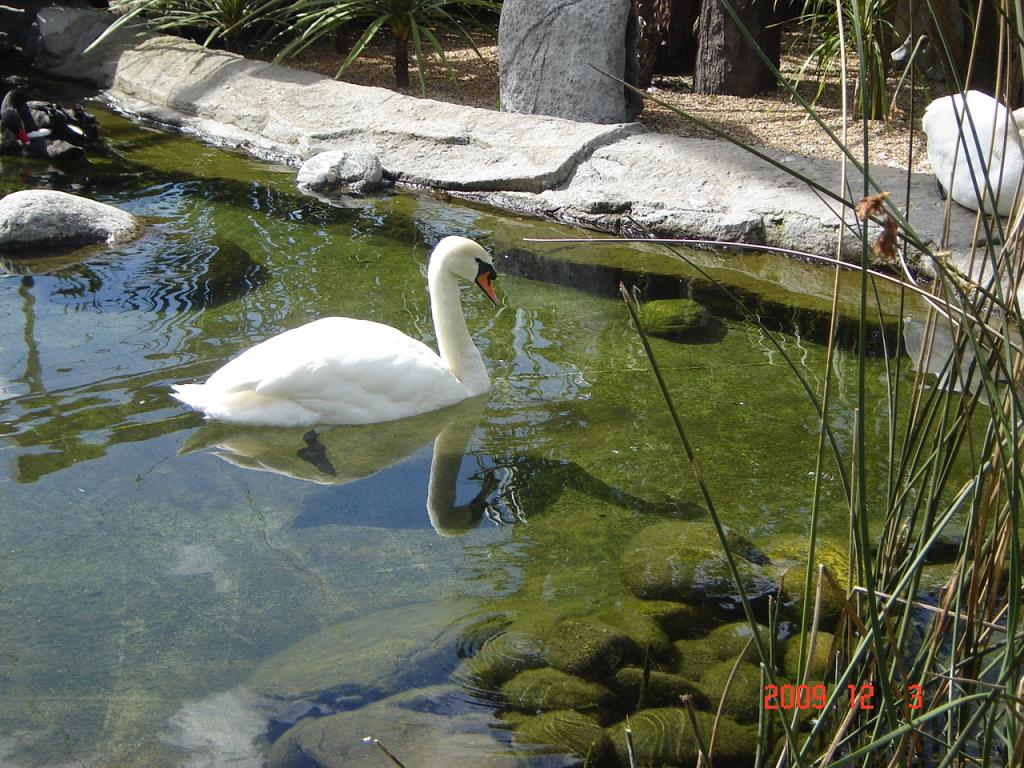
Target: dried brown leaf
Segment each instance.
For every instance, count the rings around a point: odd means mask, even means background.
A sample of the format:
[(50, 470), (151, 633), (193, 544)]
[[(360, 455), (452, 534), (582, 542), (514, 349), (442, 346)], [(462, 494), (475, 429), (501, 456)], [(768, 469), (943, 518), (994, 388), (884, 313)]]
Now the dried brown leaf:
[(872, 247), (876, 256), (889, 264), (898, 260), (898, 223), (891, 216), (885, 208), (884, 201), (891, 195), (887, 191), (863, 197), (857, 204), (855, 208), (856, 214), (860, 221), (866, 221), (872, 217), (879, 219), (882, 227), (882, 232), (874, 242)]
[(890, 193), (886, 191), (876, 194), (863, 197), (857, 204), (855, 209), (857, 217), (861, 221), (866, 221), (870, 216), (877, 215), (886, 215), (884, 204), (885, 199), (889, 197)]

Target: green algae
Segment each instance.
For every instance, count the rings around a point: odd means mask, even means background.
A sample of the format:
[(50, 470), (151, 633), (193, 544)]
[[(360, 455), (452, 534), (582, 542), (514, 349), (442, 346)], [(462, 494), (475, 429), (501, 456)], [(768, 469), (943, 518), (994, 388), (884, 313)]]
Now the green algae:
[[(753, 639), (753, 630), (747, 622), (732, 622), (715, 628), (704, 638), (720, 660), (734, 660), (742, 656), (743, 660), (758, 663), (760, 659), (759, 650)], [(759, 636), (764, 647), (768, 648), (771, 642), (770, 629), (762, 625), (758, 625)]]
[(760, 668), (748, 662), (720, 661), (706, 670), (700, 680), (701, 688), (715, 709), (721, 704), (722, 710), (728, 716), (740, 723), (751, 723), (757, 720), (759, 708), (763, 695)]
[(645, 674), (643, 669), (636, 667), (623, 667), (616, 672), (613, 681), (614, 687), (621, 699), (635, 709), (664, 706), (679, 706), (681, 696), (692, 696), (697, 706), (707, 706), (707, 700), (694, 683), (680, 676), (656, 670), (650, 670)]
[[(782, 591), (780, 595), (783, 607), (790, 616), (798, 615), (806, 596), (805, 583), (807, 564), (806, 540), (799, 537), (782, 537), (772, 542), (771, 552), (779, 562), (791, 563), (781, 576)], [(816, 543), (815, 556), (815, 565), (825, 565), (833, 578), (823, 577), (821, 613), (823, 617), (835, 619), (842, 610), (845, 603), (846, 595), (839, 586), (846, 583), (850, 564), (848, 548), (837, 541), (826, 537), (820, 537)], [(810, 587), (810, 599), (812, 607), (817, 592), (818, 572), (815, 567)]]
[(687, 680), (699, 680), (705, 671), (720, 660), (715, 648), (707, 641), (706, 637), (680, 640), (674, 643), (675, 662), (674, 667), (677, 674)]
[[(697, 601), (727, 597), (734, 594), (733, 579), (721, 550), (717, 533), (713, 524), (697, 521), (655, 523), (637, 533), (626, 547), (622, 556), (621, 567), (624, 578), (637, 597), (661, 600)], [(737, 558), (739, 573), (748, 595), (760, 595), (771, 589), (770, 579), (759, 564)], [(738, 544), (746, 544), (733, 535)]]
[(516, 730), (517, 741), (528, 744), (541, 744), (554, 751), (565, 752), (587, 758), (594, 763), (598, 763), (611, 746), (608, 737), (596, 720), (578, 712), (570, 711), (557, 711), (526, 719), (519, 724)]
[[(708, 744), (716, 716), (706, 712), (695, 712), (695, 719), (700, 739), (696, 735), (687, 712), (680, 708), (653, 708), (637, 712), (629, 718), (637, 766), (648, 768), (659, 766), (691, 766), (696, 764), (699, 743)], [(742, 726), (726, 716), (719, 720), (713, 764), (730, 766), (748, 764), (756, 748), (756, 730), (751, 726)], [(620, 765), (627, 766), (629, 762), (623, 723), (609, 729), (608, 733)]]
[(656, 336), (683, 337), (689, 332), (701, 326), (704, 316), (704, 307), (690, 299), (666, 299), (642, 302), (637, 313), (640, 326), (645, 333)]
[(545, 654), (546, 661), (552, 666), (570, 674), (586, 677), (599, 677), (609, 675), (623, 663), (638, 658), (639, 650), (629, 637), (615, 628), (594, 620), (582, 619), (567, 619), (558, 626), (551, 635)]
[[(831, 666), (832, 658), (832, 646), (834, 642), (834, 634), (820, 630), (816, 634), (813, 652), (808, 659), (807, 679), (814, 680), (823, 680)], [(800, 638), (797, 634), (786, 641), (783, 654), (783, 670), (793, 679), (797, 679), (800, 660)]]
[(559, 710), (567, 710), (597, 712), (610, 706), (612, 697), (610, 690), (603, 685), (587, 681), (552, 668), (523, 671), (501, 686), (500, 691), (506, 703), (513, 708), (528, 712)]

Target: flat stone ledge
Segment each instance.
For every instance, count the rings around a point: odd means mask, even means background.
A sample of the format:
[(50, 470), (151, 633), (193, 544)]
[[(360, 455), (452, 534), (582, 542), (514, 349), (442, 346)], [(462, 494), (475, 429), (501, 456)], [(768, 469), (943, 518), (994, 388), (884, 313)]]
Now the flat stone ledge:
[[(624, 235), (688, 237), (777, 246), (820, 255), (835, 256), (843, 212), (841, 206), (775, 166), (729, 143), (645, 133), (639, 124), (596, 125), (549, 117), (505, 113), (438, 102), (332, 80), (324, 76), (205, 49), (180, 38), (162, 36), (104, 48), (117, 69), (109, 95), (114, 104), (131, 113), (196, 134), (205, 139), (296, 165), (315, 154), (357, 145), (378, 156), (387, 176), (401, 183), (444, 190), (506, 210)], [(966, 267), (973, 244), (975, 214), (953, 205), (947, 237), (943, 235), (944, 202), (938, 198), (931, 175), (912, 174), (909, 204), (911, 219), (924, 243), (953, 253), (953, 263)], [(829, 189), (840, 189), (841, 163), (774, 153), (775, 161)], [(892, 192), (898, 208), (904, 208), (905, 172), (876, 166), (872, 172), (880, 188)], [(846, 211), (842, 255), (859, 261), (860, 237), (852, 212)], [(845, 197), (854, 201), (862, 197), (860, 176), (851, 167)], [(911, 252), (916, 268), (928, 274), (932, 265)]]
[(207, 49), (174, 37), (154, 37), (121, 53), (109, 95), (121, 109), (293, 163), (346, 144), (359, 143), (379, 155), (386, 174), (404, 183), (455, 191), (517, 190), (539, 192), (564, 182), (591, 150), (642, 130), (637, 124), (598, 125), (538, 116), (521, 116), (409, 97), (386, 90), (339, 82), (323, 76)]

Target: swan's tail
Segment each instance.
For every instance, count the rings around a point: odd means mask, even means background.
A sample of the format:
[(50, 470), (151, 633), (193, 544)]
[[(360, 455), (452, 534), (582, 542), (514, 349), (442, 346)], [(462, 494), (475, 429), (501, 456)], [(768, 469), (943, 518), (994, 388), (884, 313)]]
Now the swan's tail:
[[(210, 396), (213, 394), (208, 386), (203, 384), (176, 384), (172, 386), (172, 396), (192, 408), (205, 413), (211, 405), (213, 398)], [(224, 397), (222, 393), (215, 393), (220, 398)]]
[(194, 409), (203, 413), (207, 419), (213, 419), (236, 423), (270, 426), (311, 426), (317, 422), (318, 414), (295, 401), (264, 397), (250, 390), (227, 392), (205, 384), (172, 384), (172, 396)]

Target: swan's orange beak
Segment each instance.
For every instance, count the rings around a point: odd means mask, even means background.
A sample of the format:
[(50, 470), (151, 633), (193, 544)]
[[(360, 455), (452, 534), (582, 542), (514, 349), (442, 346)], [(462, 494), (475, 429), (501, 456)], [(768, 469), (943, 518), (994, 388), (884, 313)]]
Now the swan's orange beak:
[(479, 272), (475, 282), (484, 292), (496, 307), (498, 305), (498, 301), (490, 281), (495, 280), (497, 275), (493, 267), (481, 263)]

